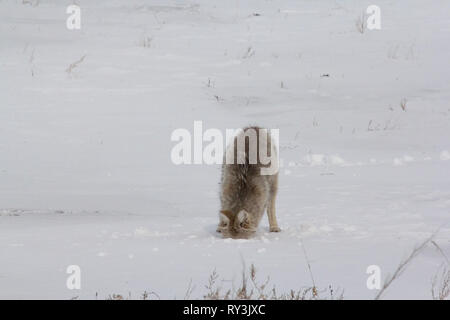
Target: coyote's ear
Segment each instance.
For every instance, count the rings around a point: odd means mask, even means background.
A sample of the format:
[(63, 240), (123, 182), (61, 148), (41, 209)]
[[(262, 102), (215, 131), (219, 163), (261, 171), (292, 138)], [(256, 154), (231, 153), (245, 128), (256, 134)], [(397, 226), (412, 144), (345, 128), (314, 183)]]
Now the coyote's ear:
[(225, 217), (227, 221), (231, 221), (232, 216), (232, 212), (228, 210), (222, 210), (220, 211), (221, 215)]
[(247, 220), (249, 216), (248, 212), (244, 210), (242, 210), (238, 213), (237, 218), (238, 222), (241, 223)]

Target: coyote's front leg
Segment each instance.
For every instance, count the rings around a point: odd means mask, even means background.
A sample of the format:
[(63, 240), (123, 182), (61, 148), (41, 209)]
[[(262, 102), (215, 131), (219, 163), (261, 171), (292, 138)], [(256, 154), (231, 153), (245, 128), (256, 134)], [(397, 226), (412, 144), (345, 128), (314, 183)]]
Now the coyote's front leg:
[(220, 215), (220, 220), (216, 230), (216, 232), (220, 233), (224, 232), (222, 231), (227, 228), (227, 223), (221, 216), (223, 215)]

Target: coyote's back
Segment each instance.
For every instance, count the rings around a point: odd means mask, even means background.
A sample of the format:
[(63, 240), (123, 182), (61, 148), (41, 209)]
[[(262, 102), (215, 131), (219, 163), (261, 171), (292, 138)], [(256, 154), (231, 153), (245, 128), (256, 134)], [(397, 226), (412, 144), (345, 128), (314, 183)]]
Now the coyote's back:
[[(217, 231), (222, 232), (225, 237), (240, 238), (247, 238), (254, 234), (266, 208), (271, 232), (280, 232), (275, 215), (275, 200), (277, 192), (278, 178), (278, 164), (275, 145), (267, 129), (256, 127), (246, 127), (234, 139), (227, 149), (222, 167), (220, 198), (221, 202), (220, 220)], [(275, 171), (268, 175), (263, 171), (276, 165)]]

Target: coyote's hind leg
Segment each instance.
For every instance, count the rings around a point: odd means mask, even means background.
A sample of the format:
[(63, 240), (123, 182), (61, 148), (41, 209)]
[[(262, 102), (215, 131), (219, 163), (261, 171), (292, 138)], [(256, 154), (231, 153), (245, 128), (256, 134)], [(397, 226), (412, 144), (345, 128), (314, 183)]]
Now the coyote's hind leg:
[(270, 189), (269, 202), (268, 200), (267, 213), (269, 222), (270, 232), (280, 232), (281, 230), (278, 225), (276, 217), (276, 213), (275, 206), (277, 191), (278, 176), (275, 176)]

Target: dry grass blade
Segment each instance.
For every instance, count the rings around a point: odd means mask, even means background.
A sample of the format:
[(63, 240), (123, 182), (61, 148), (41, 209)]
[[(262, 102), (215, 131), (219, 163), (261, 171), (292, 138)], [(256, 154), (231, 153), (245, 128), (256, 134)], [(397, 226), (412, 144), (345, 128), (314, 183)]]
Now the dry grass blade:
[(357, 31), (362, 34), (363, 34), (366, 28), (366, 15), (363, 13), (358, 17), (355, 23)]
[(304, 255), (308, 268), (312, 283), (312, 291), (313, 297), (318, 297), (318, 293), (311, 267), (310, 262), (307, 255), (306, 250), (304, 245), (303, 240), (300, 240), (302, 249), (304, 254)]
[[(252, 264), (249, 269), (249, 275), (247, 275), (245, 268), (243, 269), (241, 282), (238, 288), (234, 288), (222, 293), (222, 288), (218, 287), (216, 284), (219, 277), (215, 269), (209, 277), (207, 286), (206, 284), (207, 294), (203, 296), (206, 299), (211, 299), (215, 300), (219, 299), (248, 300), (315, 300), (319, 298), (319, 293), (316, 287), (309, 287), (296, 290), (291, 290), (285, 293), (278, 293), (275, 287), (269, 288), (270, 280), (268, 276), (264, 281), (258, 281), (258, 278), (255, 266)], [(325, 299), (343, 299), (343, 292), (335, 292), (331, 286), (326, 290), (321, 291), (324, 293), (328, 290), (329, 296)]]
[(66, 70), (65, 71), (69, 74), (71, 74), (74, 69), (80, 64), (83, 62), (86, 56), (87, 55), (83, 55), (80, 59), (70, 64)]
[(398, 279), (405, 270), (407, 267), (416, 256), (431, 242), (436, 234), (437, 233), (433, 233), (430, 237), (425, 240), (424, 242), (414, 249), (408, 257), (401, 262), (395, 271), (392, 276), (388, 276), (384, 283), (382, 287), (375, 298), (375, 300), (379, 300), (383, 294), (392, 283), (394, 280)]
[(449, 259), (445, 254), (438, 244), (434, 241), (431, 241), (431, 243), (435, 246), (439, 253), (443, 256), (446, 261), (447, 265), (449, 265), (450, 263)]
[(431, 291), (432, 297), (435, 300), (445, 300), (450, 299), (450, 271), (445, 265), (441, 265), (433, 278), (432, 283), (432, 287)]
[(433, 279), (432, 284), (432, 288), (431, 292), (432, 294), (432, 298), (435, 300), (443, 300), (450, 299), (450, 270), (446, 267), (441, 266), (436, 274)]

